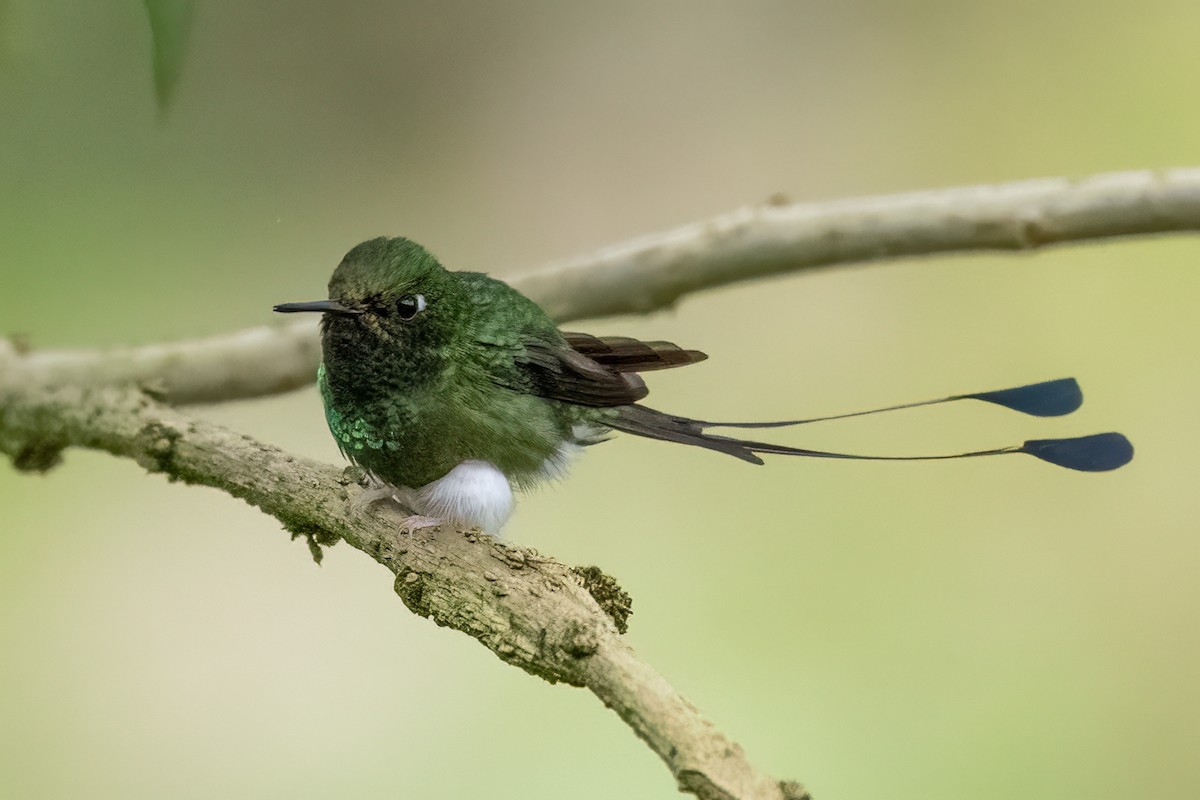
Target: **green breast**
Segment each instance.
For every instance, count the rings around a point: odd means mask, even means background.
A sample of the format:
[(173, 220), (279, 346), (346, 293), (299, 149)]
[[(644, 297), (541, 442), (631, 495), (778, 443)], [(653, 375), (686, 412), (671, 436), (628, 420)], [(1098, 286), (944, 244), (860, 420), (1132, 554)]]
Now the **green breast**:
[(562, 404), (506, 389), (453, 372), (411, 391), (398, 391), (392, 396), (364, 402), (338, 402), (323, 364), (318, 375), (329, 428), (343, 453), (354, 462), (395, 486), (420, 487), (438, 479), (463, 461), (475, 459), (493, 463), (517, 485), (536, 483), (545, 463), (569, 437), (576, 413)]

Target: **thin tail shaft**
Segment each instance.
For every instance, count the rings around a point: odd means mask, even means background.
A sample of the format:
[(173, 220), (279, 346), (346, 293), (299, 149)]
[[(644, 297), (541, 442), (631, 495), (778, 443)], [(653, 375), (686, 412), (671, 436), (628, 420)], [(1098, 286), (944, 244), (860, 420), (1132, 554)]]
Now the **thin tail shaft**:
[(1121, 434), (1112, 432), (1073, 438), (1029, 440), (1019, 445), (947, 455), (887, 456), (862, 455), (813, 450), (708, 433), (705, 429), (713, 427), (764, 428), (797, 425), (967, 399), (977, 399), (1036, 416), (1055, 416), (1069, 413), (1079, 407), (1083, 397), (1074, 379), (1062, 379), (1013, 389), (956, 396), (837, 416), (779, 422), (735, 423), (714, 423), (666, 414), (640, 405), (622, 406), (615, 419), (606, 423), (614, 429), (640, 436), (710, 449), (756, 464), (764, 464), (761, 455), (768, 454), (851, 460), (889, 461), (928, 461), (1016, 454), (1025, 454), (1064, 468), (1093, 472), (1113, 470), (1129, 462), (1134, 454), (1132, 444)]
[(1083, 397), (1078, 382), (1073, 378), (1064, 378), (1000, 390), (954, 395), (933, 400), (921, 401), (850, 413), (796, 420), (761, 422), (699, 422), (704, 427), (761, 428), (786, 427), (826, 421), (838, 420), (892, 411), (909, 409), (971, 399), (983, 401), (1033, 416), (1046, 417), (1067, 415), (1081, 407)]

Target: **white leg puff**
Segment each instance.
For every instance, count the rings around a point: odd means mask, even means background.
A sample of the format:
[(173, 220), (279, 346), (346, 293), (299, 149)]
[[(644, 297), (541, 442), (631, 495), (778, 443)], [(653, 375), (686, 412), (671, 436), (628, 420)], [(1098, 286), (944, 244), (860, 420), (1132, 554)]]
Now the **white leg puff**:
[(442, 520), (449, 524), (467, 528), (478, 528), (489, 533), (498, 534), (511, 515), (514, 507), (514, 496), (507, 478), (499, 469), (485, 461), (469, 460), (461, 463), (440, 479), (418, 489), (399, 489), (396, 497), (417, 515)]

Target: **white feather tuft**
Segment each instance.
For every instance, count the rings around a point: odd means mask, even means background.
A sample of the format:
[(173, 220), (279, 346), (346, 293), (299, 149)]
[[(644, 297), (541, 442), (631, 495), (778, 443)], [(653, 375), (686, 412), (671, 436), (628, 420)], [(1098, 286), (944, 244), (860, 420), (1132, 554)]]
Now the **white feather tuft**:
[(489, 533), (498, 534), (511, 515), (515, 504), (512, 489), (506, 476), (490, 462), (469, 460), (461, 463), (440, 479), (418, 489), (401, 489), (397, 491), (397, 499), (418, 515), (436, 518), (462, 527), (477, 528)]

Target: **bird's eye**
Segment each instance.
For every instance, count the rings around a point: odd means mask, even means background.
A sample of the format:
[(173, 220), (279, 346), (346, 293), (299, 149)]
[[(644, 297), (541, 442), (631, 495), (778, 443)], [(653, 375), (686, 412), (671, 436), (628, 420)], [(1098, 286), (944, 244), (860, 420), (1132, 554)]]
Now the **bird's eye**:
[(426, 308), (426, 300), (422, 294), (402, 296), (397, 302), (396, 309), (399, 316), (402, 320), (410, 320)]

